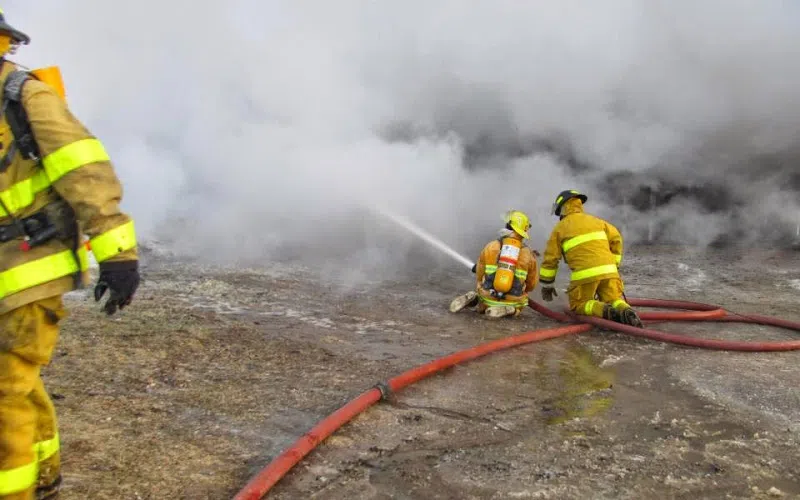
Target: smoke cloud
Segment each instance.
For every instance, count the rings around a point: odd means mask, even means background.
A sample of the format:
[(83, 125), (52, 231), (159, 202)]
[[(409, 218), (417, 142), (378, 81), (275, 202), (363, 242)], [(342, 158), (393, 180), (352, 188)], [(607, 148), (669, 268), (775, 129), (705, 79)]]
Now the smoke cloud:
[(800, 29), (800, 7), (780, 0), (615, 0), (602, 3), (573, 0), (521, 2), (517, 0), (405, 0), (401, 2), (272, 0), (110, 2), (38, 0), (6, 2), (5, 17), (32, 37), (32, 45), (21, 49), (14, 59), (29, 66), (60, 65), (73, 110), (107, 145), (125, 187), (124, 208), (136, 217), (141, 236), (162, 241), (176, 252), (229, 262), (255, 263), (282, 258), (337, 260), (394, 275), (412, 243), (411, 237), (367, 209), (377, 203), (407, 216), (472, 257), (502, 224), (501, 215), (510, 208), (526, 210), (532, 218), (532, 245), (541, 247), (555, 221), (548, 208), (561, 189), (582, 189), (591, 197), (587, 209), (618, 224), (630, 243), (653, 238), (701, 246), (718, 242), (783, 242), (800, 222)]

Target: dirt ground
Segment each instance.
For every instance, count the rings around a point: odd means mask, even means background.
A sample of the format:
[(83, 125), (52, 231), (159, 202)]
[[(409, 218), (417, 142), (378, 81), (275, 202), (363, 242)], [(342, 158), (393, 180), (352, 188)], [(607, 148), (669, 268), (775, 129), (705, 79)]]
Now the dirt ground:
[[(490, 321), (466, 311), (453, 316), (446, 309), (451, 298), (471, 287), (473, 274), (455, 264), (428, 271), (421, 267), (388, 284), (344, 288), (315, 270), (293, 265), (248, 269), (226, 269), (151, 257), (144, 264), (144, 281), (134, 305), (119, 316), (106, 319), (84, 291), (67, 295), (70, 312), (54, 359), (44, 375), (60, 416), (65, 481), (62, 499), (230, 499), (254, 474), (316, 422), (374, 384), (434, 358), (493, 339), (555, 325), (529, 310), (521, 318)], [(380, 402), (329, 438), (275, 487), (268, 498), (284, 499), (769, 498), (800, 498), (800, 353), (737, 353), (692, 349), (599, 331), (514, 348), (454, 368), (398, 392), (391, 402)], [(800, 321), (800, 251), (725, 252), (642, 246), (627, 251), (624, 276), (629, 296), (685, 299), (716, 303), (736, 312), (768, 314)], [(728, 339), (790, 339), (797, 334), (762, 327), (692, 323), (663, 325), (663, 329)]]

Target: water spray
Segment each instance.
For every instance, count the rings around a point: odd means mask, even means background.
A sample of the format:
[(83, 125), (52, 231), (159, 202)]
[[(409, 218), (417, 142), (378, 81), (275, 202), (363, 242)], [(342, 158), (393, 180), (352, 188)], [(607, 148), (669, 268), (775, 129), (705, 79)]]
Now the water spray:
[(460, 254), (446, 244), (415, 224), (406, 217), (396, 214), (383, 207), (373, 206), (372, 209), (394, 222), (425, 241), (431, 245), (460, 263), (469, 268), (472, 268), (474, 263), (469, 259)]

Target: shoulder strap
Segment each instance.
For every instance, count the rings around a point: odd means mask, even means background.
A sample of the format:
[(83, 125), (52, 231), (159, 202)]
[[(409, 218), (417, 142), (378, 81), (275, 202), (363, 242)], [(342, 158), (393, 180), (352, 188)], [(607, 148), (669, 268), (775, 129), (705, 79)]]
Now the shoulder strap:
[(22, 92), (24, 83), (29, 79), (34, 77), (26, 71), (15, 70), (8, 74), (3, 87), (2, 102), (2, 112), (8, 123), (13, 137), (13, 141), (4, 157), (0, 161), (0, 171), (5, 170), (10, 164), (16, 151), (26, 158), (38, 161), (40, 152), (29, 123), (27, 114), (22, 104)]
[(497, 239), (497, 241), (499, 244), (498, 252), (496, 262), (495, 260), (495, 265), (499, 265), (499, 261), (503, 246), (503, 241), (504, 237), (502, 236)]

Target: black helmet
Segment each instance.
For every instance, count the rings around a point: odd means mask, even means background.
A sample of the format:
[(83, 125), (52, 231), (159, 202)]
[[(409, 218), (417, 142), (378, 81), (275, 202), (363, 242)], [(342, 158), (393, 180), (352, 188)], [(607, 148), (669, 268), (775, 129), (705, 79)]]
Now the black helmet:
[(6, 22), (3, 13), (2, 9), (0, 9), (0, 33), (6, 34), (10, 36), (14, 42), (15, 42), (27, 45), (30, 41), (29, 36), (22, 32), (14, 28)]
[(561, 216), (561, 209), (564, 203), (568, 200), (572, 198), (578, 198), (584, 203), (588, 200), (587, 196), (575, 190), (567, 190), (560, 192), (552, 206), (552, 214), (557, 216)]

